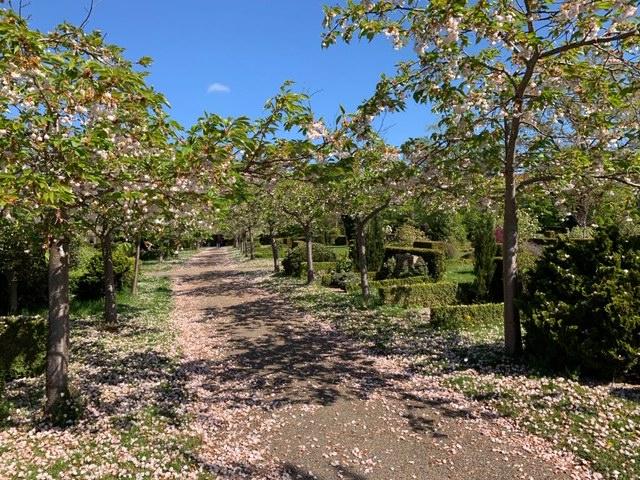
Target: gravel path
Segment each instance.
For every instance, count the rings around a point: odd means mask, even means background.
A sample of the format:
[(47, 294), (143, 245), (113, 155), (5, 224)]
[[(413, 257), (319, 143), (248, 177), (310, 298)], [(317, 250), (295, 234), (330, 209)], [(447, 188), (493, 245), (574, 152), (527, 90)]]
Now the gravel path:
[(554, 452), (541, 440), (518, 432), (507, 422), (439, 386), (434, 379), (413, 374), (398, 360), (372, 355), (354, 341), (291, 306), (282, 298), (259, 286), (267, 272), (250, 263), (238, 262), (229, 249), (205, 249), (174, 272), (175, 309), (173, 319), (181, 340), (184, 373), (191, 400), (189, 408), (205, 441), (199, 459), (221, 479), (345, 479), (349, 480), (460, 479), (520, 479), (590, 478), (590, 473), (577, 466), (570, 455)]

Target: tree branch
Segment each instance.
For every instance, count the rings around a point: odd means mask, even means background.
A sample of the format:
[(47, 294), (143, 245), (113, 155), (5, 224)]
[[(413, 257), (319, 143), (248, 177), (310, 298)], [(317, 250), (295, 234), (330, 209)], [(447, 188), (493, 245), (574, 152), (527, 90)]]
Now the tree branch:
[(545, 52), (541, 53), (539, 58), (542, 59), (560, 54), (568, 51), (586, 46), (597, 45), (603, 45), (622, 40), (636, 36), (640, 36), (640, 29), (635, 29), (615, 35), (576, 42), (570, 43), (550, 50)]

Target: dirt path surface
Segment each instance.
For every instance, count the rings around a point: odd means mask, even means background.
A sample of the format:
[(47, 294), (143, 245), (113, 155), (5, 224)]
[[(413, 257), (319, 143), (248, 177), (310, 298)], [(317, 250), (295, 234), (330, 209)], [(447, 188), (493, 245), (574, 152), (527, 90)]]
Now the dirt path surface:
[(535, 479), (584, 478), (570, 456), (552, 452), (543, 441), (516, 431), (509, 423), (437, 386), (433, 379), (413, 374), (397, 360), (371, 355), (356, 342), (287, 304), (286, 300), (259, 286), (267, 271), (236, 260), (229, 249), (206, 249), (174, 272), (175, 309), (173, 319), (179, 333), (184, 360), (183, 367), (191, 399), (190, 408), (204, 441), (200, 460), (221, 479), (345, 479), (349, 480), (460, 479)]

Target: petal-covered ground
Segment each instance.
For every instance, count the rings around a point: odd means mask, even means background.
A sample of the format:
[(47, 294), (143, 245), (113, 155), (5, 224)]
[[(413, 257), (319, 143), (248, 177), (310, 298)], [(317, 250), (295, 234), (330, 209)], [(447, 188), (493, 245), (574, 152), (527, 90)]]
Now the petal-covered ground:
[[(242, 262), (230, 249), (207, 249), (183, 263), (146, 266), (139, 297), (120, 297), (122, 329), (115, 333), (99, 329), (100, 303), (74, 314), (72, 380), (86, 406), (82, 420), (60, 429), (41, 422), (43, 378), (17, 380), (7, 384), (5, 403), (10, 404), (10, 417), (0, 421), (0, 479), (26, 478), (31, 479), (308, 479), (393, 480), (416, 479), (578, 479), (601, 478), (587, 468), (565, 443), (580, 446), (578, 432), (570, 431), (576, 412), (602, 407), (600, 396), (576, 394), (571, 381), (540, 384), (516, 370), (504, 372), (494, 366), (483, 371), (476, 358), (460, 356), (459, 343), (434, 335), (399, 334), (405, 326), (397, 316), (380, 317), (380, 311), (360, 309), (343, 294), (269, 277), (268, 262)], [(596, 430), (593, 449), (612, 448), (632, 462), (638, 422), (616, 410), (619, 400), (608, 400), (612, 410), (598, 412), (583, 431)], [(532, 394), (542, 388), (544, 395), (535, 401), (547, 403), (556, 410), (537, 410), (538, 419), (529, 405)], [(605, 387), (593, 390), (608, 398)], [(618, 457), (611, 456), (611, 465), (621, 464)], [(492, 356), (475, 352), (485, 360)], [(414, 320), (420, 312), (409, 312)]]
[(515, 359), (504, 355), (503, 327), (500, 323), (488, 325), (467, 325), (459, 330), (444, 330), (431, 325), (425, 312), (419, 309), (405, 309), (381, 304), (375, 300), (365, 307), (359, 294), (347, 295), (343, 292), (314, 285), (305, 287), (300, 280), (286, 277), (272, 277), (264, 284), (290, 299), (294, 304), (363, 342), (390, 361), (408, 365), (413, 371), (420, 372), (444, 388), (453, 390), (482, 405), (526, 431), (547, 440), (557, 449), (574, 453), (579, 460), (597, 472), (594, 476), (607, 479), (634, 480), (640, 478), (640, 385), (620, 382), (597, 382), (573, 375), (568, 379), (558, 372), (538, 369), (534, 358)]
[(567, 452), (558, 451), (541, 438), (524, 433), (489, 409), (444, 386), (438, 378), (416, 372), (411, 363), (399, 357), (375, 355), (351, 337), (292, 306), (284, 295), (266, 289), (261, 281), (268, 272), (257, 263), (240, 263), (229, 249), (212, 249), (203, 251), (174, 273), (175, 306), (173, 321), (180, 332), (178, 336), (183, 357), (180, 368), (189, 400), (187, 408), (203, 441), (198, 460), (222, 479), (395, 479), (515, 479), (588, 478), (597, 477)]
[(170, 316), (172, 305), (168, 272), (172, 264), (146, 266), (140, 285), (140, 295), (136, 297), (124, 293), (119, 299), (121, 329), (116, 332), (100, 329), (101, 302), (82, 305), (83, 310), (75, 312), (72, 319), (72, 353), (70, 366), (72, 387), (86, 407), (80, 421), (63, 428), (52, 427), (42, 421), (44, 393), (42, 377), (16, 380), (7, 384), (5, 401), (10, 405), (9, 418), (0, 418), (0, 479), (79, 479), (204, 479), (215, 478), (193, 453), (200, 445), (200, 438), (186, 412), (188, 399)]

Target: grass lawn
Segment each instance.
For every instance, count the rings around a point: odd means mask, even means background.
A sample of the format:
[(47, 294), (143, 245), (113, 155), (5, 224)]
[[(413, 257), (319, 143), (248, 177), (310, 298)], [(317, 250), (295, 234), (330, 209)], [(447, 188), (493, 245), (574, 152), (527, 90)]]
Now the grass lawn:
[[(381, 354), (402, 356), (409, 359), (416, 371), (433, 376), (443, 385), (488, 406), (526, 430), (547, 439), (559, 448), (572, 451), (605, 478), (630, 480), (640, 478), (640, 386), (625, 384), (597, 384), (582, 380), (541, 372), (526, 363), (513, 361), (502, 353), (502, 325), (455, 331), (439, 331), (426, 324), (422, 311), (374, 304), (372, 308), (366, 310), (359, 295), (350, 295), (316, 285), (304, 287), (299, 280), (280, 277), (269, 280), (271, 287), (289, 297), (299, 306), (364, 341)], [(452, 269), (450, 280), (465, 278), (467, 266), (460, 264), (458, 269)]]
[(0, 478), (54, 479), (61, 478), (91, 479), (160, 478), (201, 479), (216, 478), (198, 463), (193, 453), (200, 443), (200, 438), (190, 427), (190, 419), (184, 410), (186, 392), (174, 342), (175, 334), (169, 322), (172, 301), (168, 271), (193, 252), (184, 252), (175, 261), (144, 263), (140, 284), (140, 294), (136, 297), (124, 292), (118, 296), (121, 328), (116, 334), (100, 329), (101, 302), (74, 303), (73, 308), (71, 381), (85, 407), (81, 420), (63, 429), (51, 427), (40, 422), (44, 393), (43, 378), (15, 380), (7, 384), (5, 405), (9, 405), (9, 418), (0, 429)]
[(473, 268), (473, 261), (460, 258), (456, 259), (447, 260), (446, 265), (446, 272), (442, 280), (446, 281), (460, 283), (472, 283), (475, 279)]

